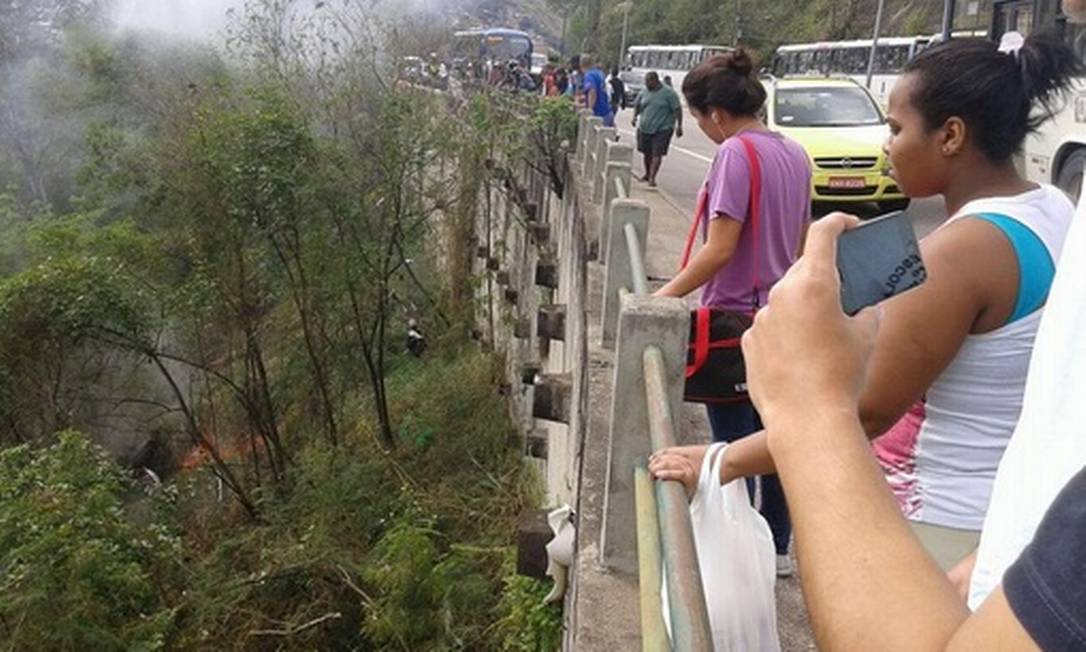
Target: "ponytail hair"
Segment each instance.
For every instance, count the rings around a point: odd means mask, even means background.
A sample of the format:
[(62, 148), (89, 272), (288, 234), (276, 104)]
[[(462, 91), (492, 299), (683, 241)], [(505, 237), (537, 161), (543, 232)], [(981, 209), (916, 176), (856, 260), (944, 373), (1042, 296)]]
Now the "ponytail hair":
[(923, 116), (929, 129), (936, 129), (955, 115), (965, 122), (974, 141), (989, 160), (997, 163), (1006, 161), (1021, 150), (1026, 137), (1057, 112), (1075, 76), (1082, 73), (1083, 67), (1073, 51), (1058, 38), (1048, 33), (1028, 36), (1018, 51), (1002, 52), (992, 41), (977, 39), (954, 39), (928, 48), (907, 64), (903, 72), (917, 80), (910, 101)]
[(710, 57), (697, 66), (684, 77), (682, 91), (688, 104), (700, 113), (706, 113), (712, 108), (720, 108), (735, 116), (745, 116), (756, 115), (762, 108), (766, 100), (766, 91), (754, 72), (754, 63), (748, 51), (742, 47), (727, 53)]

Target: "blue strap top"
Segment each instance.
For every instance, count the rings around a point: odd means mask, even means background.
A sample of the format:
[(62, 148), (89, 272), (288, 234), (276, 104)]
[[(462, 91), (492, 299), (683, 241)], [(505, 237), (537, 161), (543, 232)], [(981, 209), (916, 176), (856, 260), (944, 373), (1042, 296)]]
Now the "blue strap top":
[(1015, 307), (1006, 324), (1012, 323), (1035, 312), (1045, 304), (1055, 275), (1055, 264), (1046, 246), (1035, 232), (1023, 223), (1006, 215), (991, 213), (984, 213), (974, 216), (991, 224), (1000, 230), (1010, 242), (1017, 258), (1019, 270), (1019, 285)]

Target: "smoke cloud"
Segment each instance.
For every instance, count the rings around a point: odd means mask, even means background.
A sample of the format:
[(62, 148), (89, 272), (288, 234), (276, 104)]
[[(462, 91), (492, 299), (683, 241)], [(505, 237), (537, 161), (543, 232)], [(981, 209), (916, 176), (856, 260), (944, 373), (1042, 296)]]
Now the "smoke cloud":
[(241, 10), (245, 0), (116, 0), (111, 16), (113, 23), (120, 29), (131, 29), (143, 31), (154, 31), (201, 40), (220, 40), (228, 23), (228, 10)]

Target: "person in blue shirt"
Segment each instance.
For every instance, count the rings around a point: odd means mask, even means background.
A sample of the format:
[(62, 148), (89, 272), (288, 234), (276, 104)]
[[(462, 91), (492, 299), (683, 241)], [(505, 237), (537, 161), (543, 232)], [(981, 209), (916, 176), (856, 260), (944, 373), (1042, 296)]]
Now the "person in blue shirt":
[(595, 65), (590, 55), (582, 55), (580, 61), (581, 70), (583, 74), (583, 90), (587, 107), (591, 109), (594, 116), (602, 118), (604, 126), (614, 127), (614, 115), (606, 88), (605, 76), (601, 69)]

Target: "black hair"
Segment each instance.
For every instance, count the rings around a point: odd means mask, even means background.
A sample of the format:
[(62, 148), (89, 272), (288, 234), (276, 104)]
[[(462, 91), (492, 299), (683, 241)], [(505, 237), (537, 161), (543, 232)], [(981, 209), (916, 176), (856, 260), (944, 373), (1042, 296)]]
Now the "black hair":
[(742, 47), (727, 53), (711, 57), (694, 68), (683, 80), (682, 90), (688, 104), (702, 113), (707, 113), (711, 107), (720, 108), (733, 115), (740, 116), (756, 115), (762, 108), (766, 100), (766, 90), (754, 73), (754, 63), (749, 53)]
[(914, 75), (916, 82), (910, 101), (923, 116), (928, 129), (936, 129), (955, 115), (965, 122), (977, 146), (991, 162), (1003, 163), (1021, 150), (1026, 137), (1054, 114), (1075, 76), (1082, 72), (1082, 64), (1071, 49), (1053, 34), (1030, 35), (1016, 53), (1002, 53), (994, 42), (981, 39), (955, 39), (927, 48), (905, 66), (904, 73)]

